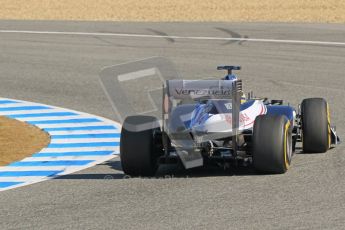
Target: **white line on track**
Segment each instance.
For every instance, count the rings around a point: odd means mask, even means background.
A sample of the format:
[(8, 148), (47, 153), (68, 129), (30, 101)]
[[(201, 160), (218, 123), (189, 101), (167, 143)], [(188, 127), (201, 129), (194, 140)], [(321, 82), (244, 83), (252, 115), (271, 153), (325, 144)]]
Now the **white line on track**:
[(138, 34), (116, 33), (109, 33), (87, 32), (77, 32), (55, 31), (41, 31), (19, 30), (0, 30), (0, 33), (6, 33), (29, 34), (34, 34), (57, 35), (65, 35), (88, 36), (103, 36), (124, 37), (147, 38), (165, 38), (178, 39), (201, 40), (209, 40), (232, 41), (242, 41), (253, 42), (276, 43), (295, 44), (316, 45), (339, 46), (345, 46), (345, 42), (321, 41), (299, 40), (270, 39), (250, 38), (232, 38), (222, 37), (188, 36), (180, 36), (172, 35), (168, 36), (162, 35)]

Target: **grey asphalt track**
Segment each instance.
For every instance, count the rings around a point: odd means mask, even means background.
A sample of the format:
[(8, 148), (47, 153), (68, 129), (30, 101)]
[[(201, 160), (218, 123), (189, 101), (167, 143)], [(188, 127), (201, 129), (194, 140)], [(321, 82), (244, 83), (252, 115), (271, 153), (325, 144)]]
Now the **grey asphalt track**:
[[(291, 169), (285, 175), (257, 175), (249, 170), (235, 170), (225, 172), (213, 169), (209, 172), (204, 170), (180, 171), (171, 179), (124, 179), (117, 159), (72, 175), (0, 193), (0, 229), (221, 229), (345, 229), (345, 148), (343, 144), (325, 154), (298, 154), (294, 156)], [(215, 66), (222, 64), (238, 64), (244, 68), (239, 75), (244, 81), (245, 89), (255, 91), (259, 95), (287, 100), (296, 106), (304, 97), (324, 97), (330, 102), (332, 121), (336, 124), (339, 135), (345, 137), (344, 113), (345, 109), (345, 46), (242, 42), (180, 40), (161, 38), (132, 38), (92, 36), (23, 34), (0, 33), (0, 96), (55, 105), (91, 113), (114, 119), (113, 111), (102, 90), (98, 80), (98, 74), (102, 67), (154, 56), (163, 56), (172, 60), (183, 75), (189, 78), (208, 77), (221, 77), (223, 73), (216, 71)], [(136, 33), (160, 35), (239, 37), (328, 41), (345, 42), (345, 25), (328, 24), (230, 23), (147, 23), (0, 21), (0, 30), (25, 30)], [(104, 179), (108, 174), (114, 179)], [(160, 175), (170, 174), (169, 170)]]

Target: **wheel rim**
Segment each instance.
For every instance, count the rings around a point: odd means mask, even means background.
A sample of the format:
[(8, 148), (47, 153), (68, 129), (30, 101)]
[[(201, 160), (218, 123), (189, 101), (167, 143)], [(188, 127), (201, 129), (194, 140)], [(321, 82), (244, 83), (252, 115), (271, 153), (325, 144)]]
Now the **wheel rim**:
[(288, 132), (287, 143), (287, 155), (289, 166), (291, 161), (292, 155), (292, 138), (290, 134)]
[(284, 149), (285, 167), (287, 170), (290, 166), (290, 164), (292, 156), (292, 136), (290, 130), (289, 132), (290, 125), (290, 121), (288, 121), (285, 126), (284, 141), (285, 139), (284, 144), (285, 144)]

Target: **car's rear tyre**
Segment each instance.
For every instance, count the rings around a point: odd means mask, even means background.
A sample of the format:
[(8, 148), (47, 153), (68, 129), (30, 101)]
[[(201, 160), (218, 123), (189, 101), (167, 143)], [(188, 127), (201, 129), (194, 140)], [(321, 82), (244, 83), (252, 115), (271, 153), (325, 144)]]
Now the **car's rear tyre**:
[(323, 153), (327, 151), (330, 147), (331, 140), (330, 121), (329, 110), (327, 102), (322, 98), (310, 98), (303, 100), (301, 106), (302, 134), (303, 152), (308, 153)]
[(292, 154), (292, 130), (290, 122), (285, 116), (279, 115), (263, 115), (256, 117), (253, 132), (253, 165), (255, 169), (261, 172), (268, 173), (278, 174), (285, 173), (288, 169), (290, 165)]
[(125, 119), (122, 128), (121, 133), (120, 148), (120, 152), (121, 162), (122, 168), (125, 174), (132, 176), (152, 176), (156, 173), (158, 166), (158, 157), (162, 154), (162, 150), (156, 147), (160, 145), (156, 142), (155, 134), (160, 132), (158, 120), (154, 117), (148, 116), (130, 116)]

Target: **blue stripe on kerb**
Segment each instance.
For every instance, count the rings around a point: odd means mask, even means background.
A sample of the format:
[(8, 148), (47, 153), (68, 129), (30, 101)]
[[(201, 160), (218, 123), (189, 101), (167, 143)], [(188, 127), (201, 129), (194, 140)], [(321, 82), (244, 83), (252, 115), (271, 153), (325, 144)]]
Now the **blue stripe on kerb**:
[(0, 108), (0, 110), (1, 112), (12, 111), (30, 110), (38, 110), (51, 109), (50, 107), (42, 106), (20, 106), (18, 107), (8, 107)]
[(58, 170), (50, 170), (46, 171), (1, 171), (0, 173), (0, 177), (18, 177), (35, 176), (40, 176), (45, 177), (54, 176), (58, 174), (63, 172), (62, 170), (56, 171)]
[[(37, 153), (32, 155), (31, 157), (56, 157), (73, 156), (104, 156), (113, 154), (114, 152), (115, 151), (79, 151), (77, 152), (53, 152)], [(119, 154), (117, 153), (115, 153), (115, 154)]]
[(4, 188), (20, 184), (25, 183), (23, 182), (0, 182), (0, 188)]
[(19, 103), (21, 102), (10, 100), (0, 100), (0, 104), (10, 104)]
[(10, 167), (19, 167), (36, 166), (40, 167), (41, 166), (79, 166), (86, 165), (94, 161), (95, 160), (60, 160), (58, 161), (22, 161), (13, 163), (8, 165)]
[(114, 146), (119, 146), (119, 142), (93, 142), (89, 143), (59, 143), (49, 144), (47, 148), (70, 148), (87, 147), (101, 147)]
[(48, 128), (44, 128), (44, 130), (48, 132), (57, 131), (70, 131), (87, 130), (107, 130), (118, 129), (114, 126), (84, 126), (80, 127), (66, 127)]
[(41, 117), (45, 117), (62, 116), (67, 116), (78, 115), (78, 114), (71, 112), (53, 112), (51, 113), (45, 113), (29, 114), (16, 114), (8, 115), (9, 117), (14, 118), (30, 118)]
[(52, 134), (51, 139), (70, 139), (87, 138), (118, 138), (120, 137), (120, 133), (106, 133), (104, 134), (78, 134), (72, 135), (53, 135)]
[(82, 118), (78, 119), (73, 119), (55, 120), (47, 120), (33, 121), (29, 121), (27, 122), (34, 125), (39, 124), (54, 124), (71, 123), (81, 123), (98, 122), (102, 122), (98, 119), (94, 118)]

